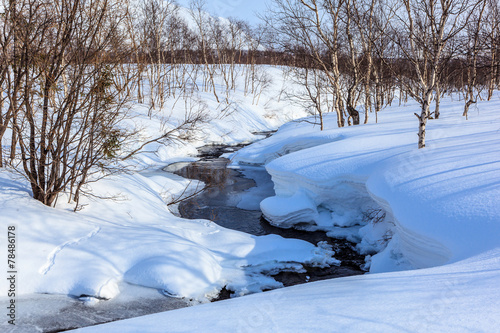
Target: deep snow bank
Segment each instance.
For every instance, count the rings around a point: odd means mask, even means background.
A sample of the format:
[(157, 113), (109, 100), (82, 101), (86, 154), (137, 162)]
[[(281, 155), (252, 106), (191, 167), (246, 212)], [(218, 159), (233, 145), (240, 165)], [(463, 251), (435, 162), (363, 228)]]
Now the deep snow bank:
[[(210, 221), (200, 220), (186, 220), (172, 216), (159, 193), (166, 188), (182, 187), (180, 178), (173, 179), (166, 177), (159, 172), (123, 175), (105, 179), (94, 185), (94, 194), (116, 195), (117, 201), (108, 200), (86, 201), (91, 206), (77, 214), (69, 210), (48, 208), (33, 200), (26, 185), (15, 179), (5, 170), (0, 175), (0, 205), (2, 225), (5, 231), (8, 225), (15, 225), (17, 237), (17, 268), (23, 281), (18, 284), (18, 294), (41, 293), (65, 294), (77, 296), (87, 295), (99, 298), (113, 298), (120, 292), (119, 285), (121, 281), (162, 290), (169, 294), (203, 301), (216, 295), (224, 285), (240, 294), (259, 291), (264, 288), (281, 286), (276, 281), (262, 275), (262, 271), (290, 266), (290, 270), (301, 270), (300, 262), (321, 266), (337, 263), (328, 248), (318, 247), (300, 240), (286, 239), (273, 235), (258, 237), (220, 227)], [(7, 291), (7, 280), (3, 279), (0, 287)], [(1, 236), (2, 245), (6, 243), (6, 231)], [(1, 252), (6, 255), (5, 246)]]
[(497, 282), (500, 278), (500, 251), (496, 249), (475, 257), (452, 264), (433, 268), (381, 274), (371, 274), (314, 282), (204, 305), (177, 310), (81, 329), (76, 332), (108, 333), (143, 332), (331, 332), (345, 333), (350, 332), (444, 332), (497, 332), (500, 324), (499, 311), (500, 286)]
[[(286, 224), (286, 215), (299, 210), (310, 227), (318, 227), (315, 217), (324, 214), (323, 228), (334, 227), (340, 211), (327, 211), (340, 208), (327, 200), (342, 200), (342, 195), (328, 193), (340, 188), (353, 194), (352, 188), (358, 188), (358, 196), (370, 199), (386, 211), (386, 223), (369, 224), (359, 230), (359, 236), (368, 243), (382, 239), (386, 228), (392, 222), (394, 235), (384, 251), (373, 257), (372, 270), (391, 270), (448, 263), (430, 268), (373, 274), (315, 282), (229, 300), (78, 330), (82, 332), (176, 332), (195, 331), (236, 332), (496, 332), (499, 326), (500, 290), (499, 190), (500, 186), (499, 143), (500, 120), (497, 114), (500, 102), (479, 103), (477, 114), (471, 114), (471, 120), (465, 121), (460, 117), (461, 105), (447, 101), (442, 104), (444, 119), (429, 122), (428, 149), (416, 150), (416, 124), (412, 114), (415, 104), (404, 108), (391, 108), (380, 114), (382, 124), (324, 131), (325, 137), (335, 138), (341, 135), (345, 139), (286, 155), (266, 165), (276, 183), (277, 196), (267, 200), (281, 202), (280, 206), (269, 205), (267, 212), (271, 211)], [(234, 157), (234, 161), (248, 163), (261, 152), (268, 156), (282, 156), (287, 138), (279, 131), (274, 138), (242, 150)], [(303, 133), (315, 131), (304, 124), (293, 124)]]
[[(500, 138), (500, 120), (495, 113), (500, 103), (496, 101), (479, 103), (479, 111), (467, 121), (460, 116), (462, 104), (448, 100), (442, 103), (443, 119), (428, 121), (427, 149), (416, 150), (416, 126), (412, 110), (419, 108), (416, 104), (400, 107), (392, 107), (381, 113), (381, 123), (340, 129), (335, 128), (334, 119), (328, 119), (328, 129), (322, 132), (307, 123), (292, 123), (281, 129), (270, 139), (262, 141), (236, 153), (233, 163), (265, 163), (275, 185), (276, 196), (264, 200), (261, 204), (262, 211), (271, 222), (279, 226), (331, 230), (332, 235), (339, 234), (339, 228), (366, 224), (366, 213), (383, 208), (386, 213), (385, 226), (369, 225), (355, 231), (353, 236), (363, 240), (360, 245), (361, 251), (382, 250), (381, 244), (394, 234), (385, 251), (373, 257), (371, 272), (408, 268), (423, 268), (460, 260), (496, 247), (500, 242), (496, 236), (500, 231)], [(299, 142), (297, 152), (289, 153), (289, 142)]]
[[(237, 88), (228, 95), (229, 112), (223, 113), (212, 93), (199, 91), (185, 101), (172, 99), (167, 101), (164, 110), (150, 110), (146, 104), (131, 104), (131, 117), (120, 125), (138, 131), (138, 136), (124, 148), (133, 149), (181, 123), (191, 109), (203, 108), (206, 120), (196, 132), (187, 137), (178, 137), (167, 145), (154, 142), (147, 145), (136, 157), (122, 163), (123, 168), (136, 171), (110, 177), (91, 184), (86, 190), (97, 196), (113, 198), (109, 200), (83, 198), (80, 203), (83, 211), (72, 213), (73, 206), (66, 205), (64, 197), (59, 198), (57, 209), (46, 207), (30, 198), (30, 190), (25, 180), (4, 169), (0, 170), (0, 220), (2, 229), (0, 243), (5, 245), (7, 225), (16, 225), (18, 241), (18, 269), (23, 278), (18, 290), (19, 294), (42, 293), (70, 294), (75, 296), (86, 295), (102, 298), (112, 298), (128, 283), (159, 289), (169, 294), (203, 301), (217, 294), (224, 286), (240, 295), (280, 286), (278, 282), (260, 273), (278, 269), (300, 270), (303, 263), (318, 265), (338, 264), (329, 248), (313, 246), (306, 242), (273, 236), (257, 237), (222, 228), (209, 221), (200, 220), (192, 221), (173, 216), (165, 204), (181, 194), (188, 185), (193, 191), (197, 184), (159, 170), (169, 162), (195, 160), (196, 147), (211, 143), (233, 144), (256, 139), (255, 132), (273, 129), (287, 121), (306, 114), (293, 106), (282, 112), (283, 104), (276, 101), (276, 96), (284, 83), (281, 69), (258, 65), (257, 70), (271, 78), (274, 85), (263, 91), (258, 105), (253, 95), (244, 91), (244, 77), (238, 76)], [(6, 290), (7, 281), (2, 279), (0, 289)], [(4, 140), (4, 148), (9, 148), (9, 140)], [(6, 259), (6, 246), (0, 254)], [(236, 70), (240, 72), (245, 68), (240, 66)], [(1, 302), (9, 301), (4, 297)]]

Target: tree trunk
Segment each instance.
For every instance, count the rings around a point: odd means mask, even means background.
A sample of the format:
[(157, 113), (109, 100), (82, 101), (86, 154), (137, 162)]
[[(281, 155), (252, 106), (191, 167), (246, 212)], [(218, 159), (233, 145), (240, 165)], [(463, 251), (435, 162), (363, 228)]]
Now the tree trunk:
[(350, 105), (347, 105), (347, 110), (350, 118), (352, 118), (352, 124), (355, 125), (359, 125), (360, 123), (360, 118), (359, 113), (355, 108)]
[(425, 147), (426, 124), (427, 118), (427, 113), (422, 108), (422, 112), (420, 116), (416, 114), (419, 121), (418, 141), (418, 148), (420, 149)]
[(367, 124), (369, 119), (369, 114), (371, 107), (371, 101), (370, 88), (370, 84), (368, 81), (365, 85), (365, 111), (364, 124)]
[(468, 119), (468, 113), (470, 106), (471, 105), (475, 103), (473, 100), (470, 99), (465, 103), (464, 107), (464, 111), (462, 116), (465, 116), (466, 118), (467, 121)]
[[(323, 131), (324, 129), (324, 124), (323, 115), (322, 111), (319, 111), (320, 125), (320, 130)], [(1, 148), (1, 144), (0, 146)]]
[(435, 105), (435, 109), (434, 113), (435, 119), (439, 119), (440, 115), (440, 100), (441, 94), (440, 89), (440, 85), (438, 82), (436, 85), (436, 92)]
[[(17, 141), (17, 134), (15, 130), (13, 128), (12, 132), (11, 143), (10, 156), (9, 156), (11, 163), (13, 162), (16, 156), (16, 151)], [(15, 121), (15, 119), (12, 120)]]
[(335, 110), (337, 115), (337, 121), (338, 127), (344, 127), (345, 125), (345, 121), (343, 113), (343, 105), (342, 100), (340, 95), (339, 90), (336, 90), (334, 98), (335, 98), (334, 105)]
[(142, 82), (142, 70), (141, 66), (138, 66), (138, 70), (137, 85), (137, 95), (138, 103), (143, 103), (143, 95), (141, 90)]
[(496, 86), (497, 69), (498, 67), (496, 63), (496, 52), (494, 51), (492, 52), (491, 67), (491, 76), (489, 84), (488, 95), (488, 101), (490, 101), (493, 95), (493, 92)]
[(426, 124), (428, 119), (429, 113), (430, 104), (432, 99), (432, 91), (433, 90), (429, 89), (426, 92), (425, 97), (422, 104), (421, 110), (421, 114), (419, 115), (415, 113), (419, 121), (418, 142), (418, 148), (420, 149), (426, 147)]

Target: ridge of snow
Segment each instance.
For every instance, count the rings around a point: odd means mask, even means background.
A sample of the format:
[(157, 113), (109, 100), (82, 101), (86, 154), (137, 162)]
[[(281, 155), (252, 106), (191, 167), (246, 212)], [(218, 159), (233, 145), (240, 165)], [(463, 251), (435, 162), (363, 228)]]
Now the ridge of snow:
[[(160, 170), (170, 162), (197, 160), (190, 155), (197, 153), (196, 147), (211, 143), (234, 144), (257, 139), (253, 133), (272, 129), (291, 119), (305, 116), (305, 112), (295, 107), (288, 108), (286, 112), (278, 112), (281, 107), (275, 97), (284, 83), (281, 69), (267, 66), (257, 67), (257, 71), (265, 72), (277, 84), (262, 92), (259, 106), (253, 100), (253, 95), (244, 93), (244, 77), (237, 75), (236, 90), (230, 92), (230, 102), (234, 109), (225, 116), (220, 115), (219, 105), (212, 92), (200, 92), (194, 99), (199, 98), (208, 115), (209, 121), (204, 124), (200, 134), (167, 146), (152, 142), (134, 159), (122, 163), (125, 169), (135, 168), (135, 172), (117, 174), (93, 183), (86, 189), (98, 197), (112, 198), (107, 200), (83, 197), (80, 202), (82, 210), (74, 214), (74, 206), (66, 204), (68, 198), (60, 197), (56, 208), (49, 208), (31, 198), (31, 191), (27, 182), (7, 168), (0, 169), (0, 225), (5, 227), (12, 224), (17, 225), (19, 265), (18, 269), (24, 275), (16, 294), (25, 295), (36, 293), (79, 296), (101, 299), (114, 298), (132, 284), (161, 289), (164, 293), (204, 302), (212, 298), (225, 286), (240, 295), (282, 285), (273, 279), (265, 276), (261, 270), (283, 267), (300, 270), (303, 264), (329, 265), (337, 264), (332, 251), (303, 241), (270, 236), (257, 237), (220, 227), (210, 221), (200, 220), (184, 220), (173, 215), (166, 204), (179, 196), (188, 187), (186, 194), (194, 192), (199, 183)], [(171, 126), (183, 120), (190, 101), (187, 106), (170, 99), (162, 110), (149, 110), (145, 104), (131, 104), (132, 119), (127, 120), (125, 125), (139, 130), (142, 142), (158, 136), (165, 130), (162, 126)], [(0, 281), (0, 289), (6, 290), (7, 280)], [(1, 232), (0, 243), (6, 243), (6, 234)], [(8, 149), (10, 142), (4, 139), (4, 147)], [(0, 297), (0, 302), (8, 301), (7, 297)], [(236, 71), (243, 71), (243, 66), (237, 66)]]
[[(297, 125), (296, 136), (289, 140), (291, 124), (280, 130), (271, 138), (237, 152), (234, 158), (235, 163), (246, 163), (259, 154), (266, 157), (258, 162), (267, 161), (266, 167), (274, 183), (276, 195), (261, 201), (261, 208), (265, 216), (275, 225), (287, 227), (294, 226), (314, 230), (348, 226), (342, 215), (353, 225), (364, 225), (361, 216), (369, 209), (384, 209), (386, 213), (387, 231), (396, 235), (387, 251), (373, 257), (371, 271), (376, 272), (396, 269), (394, 263), (400, 261), (402, 268), (423, 268), (460, 260), (496, 247), (500, 242), (491, 235), (500, 234), (500, 209), (498, 203), (500, 196), (500, 139), (497, 134), (500, 127), (500, 121), (494, 112), (496, 101), (481, 104), (481, 114), (473, 116), (467, 121), (463, 120), (453, 103), (445, 103), (444, 119), (430, 121), (428, 128), (428, 148), (416, 150), (413, 115), (407, 108), (416, 107), (415, 103), (400, 107), (393, 107), (380, 114), (382, 123), (353, 127), (320, 131), (305, 122)], [(286, 150), (285, 145), (290, 141), (305, 143), (304, 148), (280, 157)], [(327, 117), (327, 129), (334, 126), (334, 117)], [(313, 132), (317, 145), (309, 141)]]
[(500, 286), (497, 282), (500, 277), (499, 248), (465, 260), (439, 267), (349, 277), (313, 282), (223, 301), (130, 319), (76, 330), (77, 333), (180, 332), (312, 332), (390, 332), (454, 332), (458, 333), (481, 332), (496, 332), (500, 324), (499, 309)]

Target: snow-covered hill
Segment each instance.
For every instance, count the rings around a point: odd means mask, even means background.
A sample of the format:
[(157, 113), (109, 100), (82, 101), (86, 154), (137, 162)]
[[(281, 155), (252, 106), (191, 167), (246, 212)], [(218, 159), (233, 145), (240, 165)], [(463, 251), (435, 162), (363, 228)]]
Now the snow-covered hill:
[(377, 242), (386, 243), (385, 249), (371, 258), (371, 274), (312, 283), (236, 299), (168, 312), (81, 330), (81, 332), (134, 332), (139, 329), (144, 332), (210, 331), (215, 332), (247, 331), (252, 332), (306, 332), (317, 331), (340, 332), (496, 332), (500, 323), (500, 286), (500, 204), (500, 119), (497, 111), (500, 106), (500, 95), (491, 102), (480, 102), (468, 121), (461, 118), (462, 102), (449, 99), (442, 104), (443, 118), (429, 122), (428, 148), (416, 149), (416, 122), (412, 112), (419, 108), (415, 103), (390, 107), (381, 113), (380, 124), (338, 129), (334, 128), (334, 118), (329, 123), (329, 129), (322, 133), (308, 123), (291, 123), (283, 127), (272, 137), (239, 151), (233, 158), (233, 163), (265, 164), (275, 183), (276, 196), (266, 199), (261, 205), (264, 212), (275, 224), (288, 226), (298, 222), (310, 221), (309, 228), (333, 229), (345, 224), (345, 216), (356, 217), (369, 199), (387, 212), (386, 220), (376, 225), (368, 224), (360, 230), (361, 248), (375, 247)]
[[(462, 102), (447, 98), (441, 106), (443, 119), (429, 121), (427, 149), (418, 150), (414, 112), (419, 107), (414, 103), (389, 107), (378, 115), (381, 123), (338, 129), (334, 118), (328, 117), (325, 132), (307, 122), (289, 122), (274, 135), (242, 150), (233, 159), (233, 163), (264, 164), (273, 178), (276, 194), (260, 204), (264, 212), (276, 225), (289, 226), (301, 222), (303, 227), (324, 230), (360, 241), (359, 249), (371, 255), (371, 274), (314, 283), (85, 329), (92, 332), (220, 331), (332, 331), (343, 332), (376, 331), (445, 332), (494, 331), (498, 328), (500, 263), (500, 158), (498, 152), (500, 141), (499, 95), (491, 102), (480, 102), (468, 121), (461, 117)], [(205, 220), (187, 221), (174, 216), (165, 204), (185, 189), (189, 182), (179, 177), (169, 176), (159, 169), (171, 162), (192, 160), (198, 146), (212, 142), (231, 144), (260, 138), (251, 132), (271, 129), (306, 115), (303, 110), (278, 97), (285, 86), (281, 68), (260, 67), (272, 80), (257, 103), (254, 94), (245, 94), (241, 81), (229, 97), (232, 112), (223, 115), (212, 93), (200, 90), (193, 98), (194, 108), (203, 104), (209, 119), (195, 136), (182, 138), (167, 146), (155, 142), (148, 145), (133, 161), (127, 160), (122, 166), (136, 171), (113, 176), (92, 184), (90, 189), (96, 195), (113, 199), (83, 198), (81, 211), (74, 213), (61, 196), (56, 209), (46, 207), (31, 198), (28, 183), (9, 168), (0, 170), (0, 244), (7, 244), (7, 226), (15, 226), (17, 240), (18, 297), (44, 297), (34, 293), (51, 293), (76, 296), (90, 306), (104, 298), (116, 297), (136, 285), (159, 289), (168, 294), (205, 301), (225, 286), (242, 294), (278, 286), (274, 280), (259, 274), (259, 268), (282, 267), (310, 262), (322, 265), (335, 262), (329, 250), (301, 241), (273, 236), (257, 237), (223, 228)], [(170, 99), (162, 110), (156, 110), (148, 117), (149, 106), (137, 103), (131, 105), (133, 118), (126, 123), (139, 132), (140, 145), (183, 119), (190, 105)], [(374, 225), (362, 217), (367, 210), (381, 208), (386, 212), (385, 220)], [(16, 329), (23, 331), (26, 318), (28, 311), (20, 311)], [(8, 290), (8, 279), (1, 279), (0, 290)], [(0, 304), (5, 310), (10, 299), (2, 295)], [(7, 258), (7, 246), (0, 248), (0, 258)], [(244, 273), (249, 265), (257, 268), (250, 275)], [(0, 328), (4, 331), (13, 328), (2, 321)], [(1, 270), (8, 272), (4, 259)]]
[[(113, 175), (85, 188), (97, 197), (82, 197), (80, 211), (73, 213), (74, 204), (66, 205), (67, 197), (59, 197), (57, 208), (49, 208), (32, 199), (30, 187), (25, 179), (8, 167), (0, 169), (0, 244), (7, 244), (7, 227), (14, 226), (16, 236), (16, 268), (19, 274), (15, 297), (20, 297), (16, 329), (22, 332), (34, 329), (31, 318), (43, 314), (48, 296), (36, 296), (47, 294), (67, 295), (71, 299), (88, 304), (130, 293), (135, 285), (162, 290), (167, 294), (203, 302), (217, 295), (223, 286), (241, 295), (282, 286), (277, 281), (259, 273), (273, 268), (286, 267), (299, 270), (302, 263), (325, 265), (336, 262), (331, 251), (300, 240), (286, 239), (276, 236), (257, 237), (220, 227), (210, 221), (200, 220), (191, 221), (175, 217), (166, 205), (174, 198), (194, 190), (199, 184), (165, 172), (161, 169), (171, 162), (196, 160), (197, 147), (212, 143), (234, 144), (262, 138), (252, 133), (273, 129), (292, 119), (305, 116), (306, 112), (290, 106), (285, 113), (280, 110), (286, 105), (275, 98), (284, 84), (280, 69), (266, 67), (260, 68), (273, 78), (273, 85), (261, 93), (259, 104), (252, 93), (243, 91), (245, 76), (238, 76), (237, 87), (228, 98), (231, 105), (230, 112), (222, 114), (212, 92), (199, 91), (187, 101), (170, 98), (163, 109), (150, 110), (147, 104), (131, 103), (131, 117), (123, 125), (139, 133), (130, 145), (138, 145), (162, 134), (167, 129), (181, 122), (192, 109), (203, 108), (205, 121), (196, 131), (163, 145), (157, 142), (150, 143), (133, 159), (124, 160), (120, 166), (132, 172)], [(2, 294), (0, 302), (5, 309), (11, 299)], [(0, 290), (7, 290), (10, 282), (3, 278), (0, 283)], [(0, 327), (1, 332), (14, 328), (2, 320)], [(7, 259), (7, 245), (0, 248), (0, 256)], [(1, 266), (7, 272), (7, 261), (3, 260)], [(5, 139), (3, 146), (9, 148), (9, 142)]]
[[(429, 267), (459, 261), (495, 248), (500, 244), (496, 236), (500, 234), (500, 152), (499, 119), (496, 113), (499, 102), (495, 101), (478, 105), (478, 113), (468, 121), (461, 117), (462, 103), (449, 101), (443, 105), (445, 110), (442, 119), (431, 121), (429, 134), (430, 144), (426, 149), (415, 150), (415, 131), (412, 110), (419, 107), (413, 102), (401, 107), (391, 107), (382, 113), (380, 124), (329, 130), (319, 133), (309, 125), (292, 123), (285, 126), (272, 138), (242, 150), (235, 157), (233, 163), (264, 162), (275, 183), (276, 196), (262, 201), (261, 207), (265, 215), (277, 225), (288, 226), (311, 221), (309, 228), (328, 230), (362, 223), (362, 213), (368, 209), (381, 208), (387, 212), (386, 227), (394, 236), (387, 249), (372, 259), (372, 272), (400, 269)], [(301, 150), (289, 154), (289, 145)], [(367, 234), (370, 225), (360, 232)], [(330, 128), (335, 125), (332, 118)]]

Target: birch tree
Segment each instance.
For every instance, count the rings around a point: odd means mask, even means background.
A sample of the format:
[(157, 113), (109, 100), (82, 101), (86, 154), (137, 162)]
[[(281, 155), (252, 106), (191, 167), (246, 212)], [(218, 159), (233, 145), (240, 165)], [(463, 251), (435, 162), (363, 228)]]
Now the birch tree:
[(420, 113), (415, 113), (419, 123), (418, 128), (418, 148), (424, 148), (426, 144), (426, 129), (427, 121), (431, 116), (430, 107), (436, 88), (440, 74), (456, 50), (449, 48), (451, 42), (466, 26), (473, 12), (481, 1), (477, 0), (466, 0), (462, 1), (450, 0), (400, 0), (401, 7), (396, 7), (393, 3), (387, 4), (392, 7), (391, 11), (397, 19), (392, 22), (392, 31), (398, 32), (393, 35), (394, 41), (398, 46), (405, 61), (411, 64), (414, 77), (409, 81), (404, 81), (405, 89), (420, 105)]
[(333, 109), (337, 115), (337, 125), (342, 128), (345, 124), (342, 79), (340, 69), (340, 43), (342, 32), (342, 20), (344, 0), (335, 1), (331, 0), (324, 1), (308, 0), (274, 0), (276, 10), (271, 12), (267, 20), (279, 36), (279, 42), (284, 50), (293, 54), (294, 50), (300, 49), (304, 51), (314, 64), (313, 66), (321, 70), (326, 77), (333, 93)]
[(485, 20), (485, 24), (487, 32), (486, 36), (486, 42), (489, 59), (489, 73), (488, 96), (488, 100), (491, 100), (494, 90), (498, 88), (500, 69), (500, 6), (498, 0), (485, 0), (487, 3), (487, 16)]
[(465, 52), (465, 63), (467, 80), (466, 80), (464, 89), (465, 91), (465, 102), (463, 114), (468, 119), (468, 112), (471, 105), (477, 102), (477, 95), (480, 93), (477, 88), (478, 66), (478, 59), (483, 48), (484, 42), (483, 38), (481, 38), (482, 24), (487, 2), (485, 0), (479, 7), (477, 15), (472, 16), (466, 30), (464, 38), (463, 48)]

